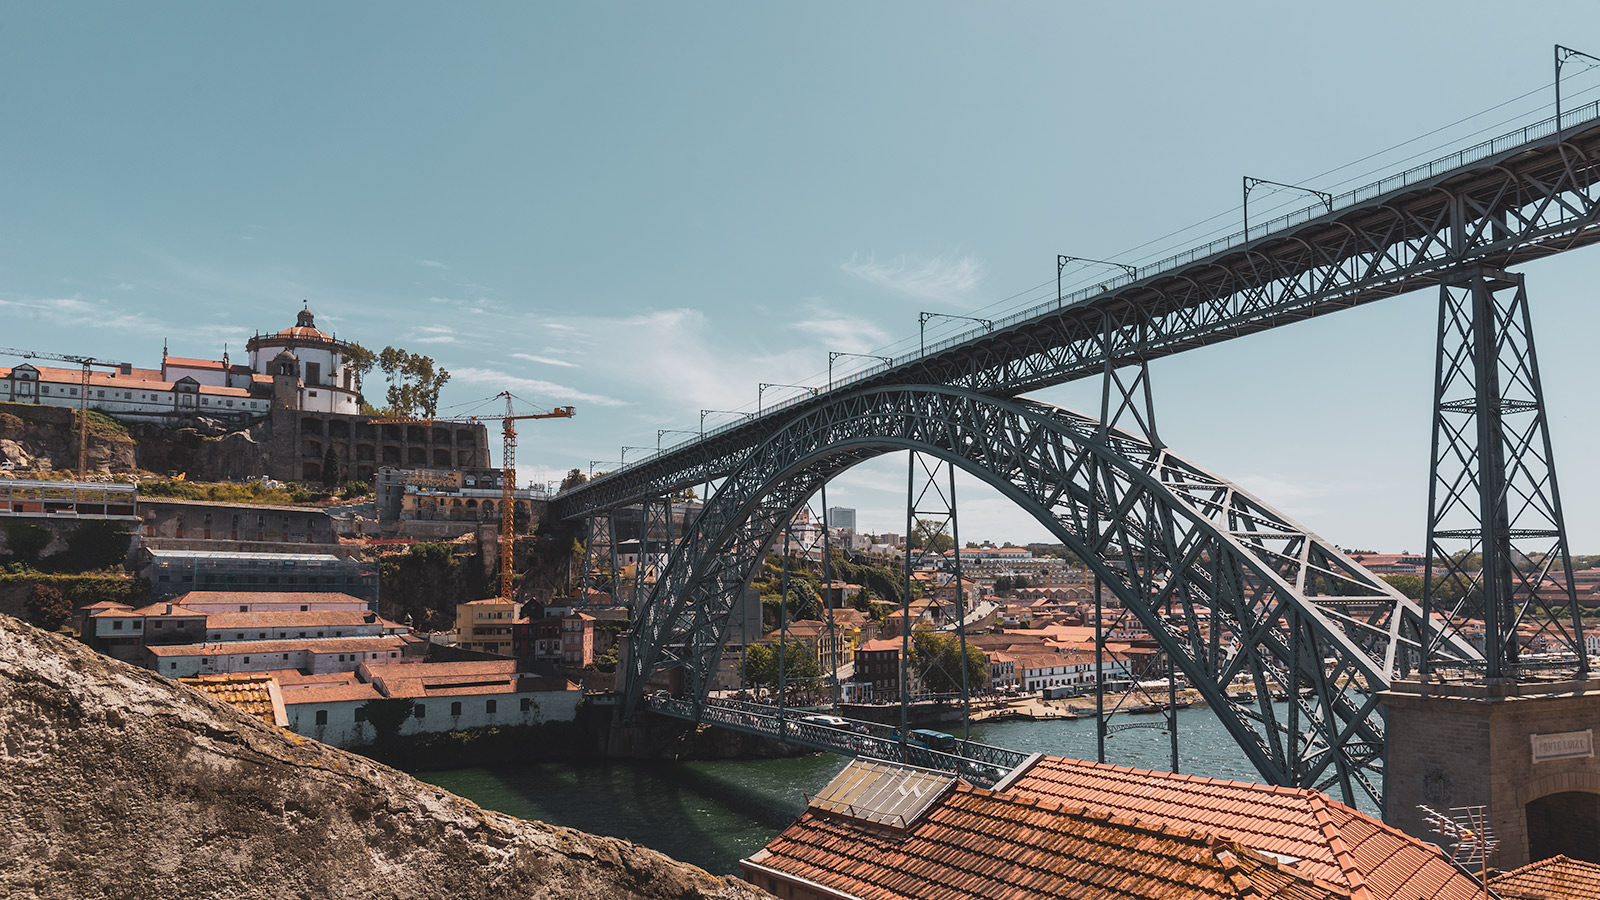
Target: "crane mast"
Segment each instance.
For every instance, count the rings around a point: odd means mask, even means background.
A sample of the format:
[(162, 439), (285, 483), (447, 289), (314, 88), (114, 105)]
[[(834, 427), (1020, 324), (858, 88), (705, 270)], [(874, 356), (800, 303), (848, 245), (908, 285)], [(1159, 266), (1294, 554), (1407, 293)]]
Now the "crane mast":
[(87, 477), (87, 418), (90, 376), (92, 365), (110, 368), (126, 368), (128, 364), (115, 361), (101, 360), (90, 357), (58, 354), (4, 347), (0, 347), (0, 354), (25, 358), (44, 359), (77, 363), (81, 368), (79, 395), (77, 478), (82, 479)]
[(557, 407), (547, 413), (531, 414), (515, 414), (513, 407), (513, 395), (509, 392), (502, 392), (496, 397), (505, 398), (507, 413), (503, 416), (477, 416), (442, 418), (372, 417), (367, 421), (375, 423), (416, 423), (429, 424), (436, 422), (479, 423), (498, 420), (502, 423), (503, 439), (501, 486), (501, 518), (500, 537), (501, 599), (511, 600), (514, 592), (513, 578), (514, 552), (514, 508), (516, 431), (514, 421), (529, 419), (572, 418), (575, 412), (573, 406)]

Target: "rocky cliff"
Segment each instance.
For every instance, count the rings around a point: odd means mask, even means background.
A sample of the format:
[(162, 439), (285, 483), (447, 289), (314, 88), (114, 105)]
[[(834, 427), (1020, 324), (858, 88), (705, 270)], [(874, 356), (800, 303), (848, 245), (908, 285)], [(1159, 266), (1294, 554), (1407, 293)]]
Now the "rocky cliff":
[(743, 882), (722, 879), (627, 842), (500, 815), (369, 760), (291, 735), (147, 671), (109, 660), (76, 643), (0, 615), (0, 895), (12, 898), (413, 898), (755, 898), (769, 896)]
[[(108, 474), (141, 470), (153, 472), (183, 471), (193, 480), (241, 479), (266, 472), (267, 461), (259, 438), (266, 425), (259, 423), (243, 430), (203, 417), (176, 420), (169, 424), (137, 423), (126, 425), (97, 414), (91, 416), (88, 443), (88, 460), (90, 469)], [(45, 468), (72, 469), (77, 465), (77, 410), (43, 405), (0, 403), (0, 462), (8, 462), (17, 469)]]

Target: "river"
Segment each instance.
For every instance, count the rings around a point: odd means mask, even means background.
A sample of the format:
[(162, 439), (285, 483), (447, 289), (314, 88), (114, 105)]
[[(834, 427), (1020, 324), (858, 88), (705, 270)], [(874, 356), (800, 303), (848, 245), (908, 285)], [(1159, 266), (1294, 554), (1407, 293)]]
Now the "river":
[[(512, 765), (423, 772), (419, 777), (489, 808), (513, 815), (631, 840), (718, 874), (738, 874), (738, 860), (757, 851), (804, 810), (807, 795), (816, 793), (847, 763), (845, 756), (814, 754), (790, 759), (737, 761)], [(1192, 774), (1253, 781), (1261, 780), (1215, 717), (1203, 706), (1180, 712), (1180, 771)], [(1089, 759), (1096, 756), (1094, 720), (1004, 721), (972, 728), (972, 739), (1021, 751)], [(1170, 762), (1170, 741), (1157, 714), (1116, 717), (1113, 724), (1147, 726), (1117, 730), (1107, 740), (1107, 760), (1128, 766), (1167, 770)]]

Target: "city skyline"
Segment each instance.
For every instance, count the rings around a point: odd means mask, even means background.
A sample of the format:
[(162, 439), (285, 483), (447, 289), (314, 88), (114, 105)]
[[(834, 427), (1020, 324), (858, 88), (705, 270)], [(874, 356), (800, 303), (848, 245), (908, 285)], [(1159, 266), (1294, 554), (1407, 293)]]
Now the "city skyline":
[[(1053, 297), (1056, 253), (1140, 264), (1237, 228), (1241, 175), (1329, 189), (1361, 183), (1549, 113), (1551, 43), (1584, 44), (1579, 15), (1489, 22), (1487, 4), (1394, 8), (1359, 3), (1334, 16), (1309, 10), (1071, 9), (1040, 3), (981, 10), (945, 5), (748, 9), (703, 5), (611, 11), (506, 5), (451, 19), (420, 6), (350, 5), (311, 14), (170, 4), (148, 10), (9, 8), (0, 41), (9, 91), (0, 102), (24, 139), (5, 150), (16, 173), (0, 238), (0, 298), (14, 346), (155, 364), (164, 340), (176, 355), (206, 357), (291, 323), (303, 300), (339, 338), (429, 353), (453, 373), (440, 413), (490, 412), (474, 403), (507, 388), (539, 406), (576, 405), (578, 418), (523, 429), (520, 480), (547, 481), (686, 434), (777, 401), (826, 380), (829, 352), (896, 356), (916, 347), (918, 312), (991, 317)], [(1426, 291), (1152, 364), (1162, 436), (1176, 449), (1346, 548), (1422, 549), (1436, 295)], [(1595, 373), (1586, 342), (1597, 322), (1588, 297), (1592, 250), (1525, 267), (1573, 551), (1600, 550), (1600, 489), (1574, 477), (1598, 431), (1582, 402)], [(905, 532), (903, 458), (852, 469), (829, 485), (828, 504), (856, 508), (863, 532)], [(1025, 543), (1049, 538), (991, 489), (961, 479), (961, 540)], [(1098, 407), (1098, 383), (1078, 382), (1037, 395), (1089, 413)], [(1600, 74), (1574, 64), (1562, 86), (1570, 105), (1594, 100)], [(1115, 271), (1089, 264), (1068, 271), (1069, 288)], [(946, 317), (928, 325), (933, 339), (973, 325)], [(1263, 209), (1304, 200), (1287, 192), (1251, 199)], [(1390, 28), (1375, 34), (1360, 21), (1382, 9)], [(839, 358), (841, 374), (871, 360)]]

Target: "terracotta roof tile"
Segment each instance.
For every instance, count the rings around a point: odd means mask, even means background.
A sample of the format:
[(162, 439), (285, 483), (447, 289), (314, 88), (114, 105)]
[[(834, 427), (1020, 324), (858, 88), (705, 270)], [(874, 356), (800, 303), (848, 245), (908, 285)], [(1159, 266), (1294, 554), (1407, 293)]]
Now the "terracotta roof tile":
[(1009, 791), (1034, 794), (1116, 812), (1130, 812), (1171, 827), (1194, 828), (1222, 836), (1249, 848), (1298, 860), (1293, 867), (1311, 876), (1347, 887), (1354, 897), (1376, 900), (1469, 900), (1483, 895), (1479, 884), (1459, 870), (1437, 849), (1315, 791), (1165, 773), (1046, 756), (1007, 786)]
[(1572, 859), (1565, 856), (1555, 856), (1534, 863), (1490, 879), (1491, 885), (1505, 900), (1593, 900), (1600, 895), (1600, 865)]
[(1296, 869), (1279, 865), (1240, 846), (1199, 833), (1006, 792), (997, 793), (960, 784), (903, 831), (874, 826), (843, 814), (811, 810), (743, 864), (750, 881), (765, 886), (764, 876), (804, 880), (866, 900), (909, 900), (915, 898), (976, 898), (980, 900), (1015, 900), (1045, 896), (1164, 900), (1249, 897), (1294, 900), (1349, 900), (1348, 888), (1314, 879)]
[(285, 727), (288, 723), (283, 699), (278, 686), (271, 676), (264, 673), (238, 673), (222, 675), (206, 675), (180, 680), (185, 684), (216, 699), (234, 706), (246, 713), (269, 723)]

